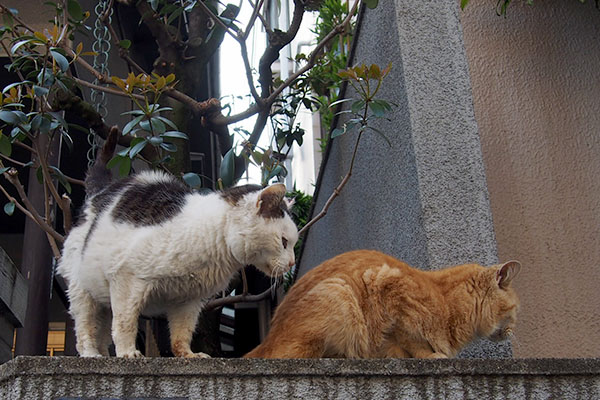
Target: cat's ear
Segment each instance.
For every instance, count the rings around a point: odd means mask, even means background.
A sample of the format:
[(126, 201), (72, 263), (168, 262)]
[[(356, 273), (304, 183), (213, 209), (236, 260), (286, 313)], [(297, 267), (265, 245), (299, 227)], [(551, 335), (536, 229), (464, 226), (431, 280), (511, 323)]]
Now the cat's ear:
[(295, 203), (295, 199), (293, 198), (291, 198), (285, 197), (284, 200), (289, 210), (290, 209), (291, 209)]
[(286, 187), (282, 184), (274, 184), (262, 190), (257, 201), (258, 214), (265, 218), (283, 218), (283, 210), (281, 204), (286, 193)]
[(505, 288), (509, 286), (512, 281), (519, 273), (521, 269), (521, 264), (517, 261), (510, 261), (501, 265), (497, 271), (496, 276), (496, 281), (500, 287)]

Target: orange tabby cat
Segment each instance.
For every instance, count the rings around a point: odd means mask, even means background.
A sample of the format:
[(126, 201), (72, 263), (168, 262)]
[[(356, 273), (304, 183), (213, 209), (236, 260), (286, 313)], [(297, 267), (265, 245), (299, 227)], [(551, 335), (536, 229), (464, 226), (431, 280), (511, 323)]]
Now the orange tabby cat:
[(453, 357), (467, 344), (477, 337), (488, 337), (494, 340), (506, 339), (512, 335), (519, 301), (510, 284), (521, 268), (519, 262), (513, 261), (488, 268), (474, 264), (463, 265), (436, 271), (423, 271), (415, 269), (392, 257), (375, 251), (359, 250), (342, 254), (323, 263), (306, 274), (292, 288), (275, 313), (270, 331), (264, 342), (244, 357), (263, 358), (307, 358), (330, 357), (367, 358), (396, 357), (434, 358)]

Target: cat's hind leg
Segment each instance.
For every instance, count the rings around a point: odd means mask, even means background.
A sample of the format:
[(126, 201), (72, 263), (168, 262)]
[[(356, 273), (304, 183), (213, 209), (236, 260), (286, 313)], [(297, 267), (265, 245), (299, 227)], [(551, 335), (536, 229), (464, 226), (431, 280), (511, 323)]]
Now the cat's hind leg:
[(210, 356), (202, 352), (194, 353), (190, 346), (193, 334), (195, 330), (200, 312), (204, 303), (203, 301), (193, 301), (179, 306), (170, 308), (167, 312), (167, 316), (169, 323), (171, 346), (171, 350), (176, 357), (197, 358), (209, 358)]
[(80, 356), (85, 357), (97, 357), (102, 356), (98, 349), (97, 338), (97, 334), (99, 326), (97, 316), (100, 306), (92, 297), (88, 292), (75, 286), (69, 287), (70, 313), (75, 323), (76, 341), (76, 348)]
[(136, 338), (138, 330), (138, 318), (145, 304), (151, 288), (147, 283), (128, 275), (129, 276), (118, 276), (113, 278), (110, 283), (110, 294), (112, 314), (112, 336), (117, 357), (132, 358), (143, 357), (142, 353), (136, 349)]

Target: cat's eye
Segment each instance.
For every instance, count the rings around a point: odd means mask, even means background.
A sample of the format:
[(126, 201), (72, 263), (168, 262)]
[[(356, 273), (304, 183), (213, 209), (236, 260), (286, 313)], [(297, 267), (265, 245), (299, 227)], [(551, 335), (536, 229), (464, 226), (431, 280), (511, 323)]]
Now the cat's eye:
[(287, 249), (288, 241), (286, 238), (282, 238), (282, 244), (284, 249)]

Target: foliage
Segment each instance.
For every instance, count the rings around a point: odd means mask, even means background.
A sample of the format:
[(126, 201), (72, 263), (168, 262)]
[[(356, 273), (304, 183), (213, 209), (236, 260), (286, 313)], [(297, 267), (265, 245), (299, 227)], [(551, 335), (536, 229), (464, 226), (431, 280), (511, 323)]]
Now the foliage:
[(333, 138), (343, 135), (352, 129), (357, 128), (360, 135), (366, 130), (370, 130), (378, 134), (391, 146), (391, 141), (386, 137), (384, 133), (370, 125), (370, 122), (375, 119), (382, 118), (392, 109), (392, 104), (376, 98), (384, 79), (391, 70), (391, 63), (383, 71), (378, 65), (374, 64), (368, 66), (363, 64), (342, 71), (338, 73), (341, 78), (347, 80), (359, 96), (359, 99), (345, 99), (335, 102), (331, 106), (344, 102), (351, 102), (350, 109), (341, 112), (349, 117), (342, 126), (333, 130), (331, 136)]
[[(288, 195), (294, 202), (291, 209), (292, 218), (300, 230), (306, 225), (310, 218), (310, 210), (312, 205), (313, 197), (304, 193), (299, 190), (295, 189)], [(292, 269), (284, 275), (284, 279), (283, 286), (285, 291), (289, 290), (294, 281), (295, 271)], [(302, 246), (303, 239), (301, 236), (296, 243), (294, 250), (297, 259), (298, 259), (300, 250)]]
[(124, 126), (122, 131), (122, 135), (131, 135), (133, 138), (129, 146), (116, 154), (108, 164), (109, 169), (119, 165), (119, 173), (123, 176), (128, 175), (131, 167), (131, 161), (142, 152), (147, 145), (154, 146), (158, 157), (149, 161), (153, 168), (161, 167), (167, 169), (166, 163), (171, 159), (167, 153), (173, 153), (177, 151), (177, 146), (169, 141), (175, 138), (188, 140), (187, 135), (177, 129), (175, 123), (160, 114), (169, 111), (174, 111), (172, 107), (161, 107), (159, 101), (165, 91), (173, 89), (177, 83), (173, 73), (165, 77), (155, 74), (151, 76), (144, 74), (137, 74), (130, 73), (125, 80), (115, 76), (110, 77), (114, 84), (122, 91), (130, 97), (136, 109), (122, 113), (122, 115), (130, 115), (134, 118)]
[[(506, 16), (508, 7), (511, 4), (512, 0), (498, 0), (496, 6), (496, 11), (498, 15), (502, 15)], [(470, 0), (461, 0), (460, 6), (462, 10), (467, 6)], [(532, 0), (521, 0), (526, 2), (527, 5), (533, 5), (534, 1)], [(594, 0), (597, 8), (600, 9), (600, 0)], [(585, 3), (587, 0), (577, 0), (581, 3)]]
[[(330, 105), (338, 100), (342, 80), (337, 73), (346, 67), (354, 29), (355, 21), (353, 21), (334, 37), (330, 45), (326, 48), (316, 64), (307, 75), (306, 83), (311, 87), (314, 96), (313, 109), (317, 109), (320, 113), (322, 125), (326, 132), (333, 122), (333, 112)], [(348, 3), (337, 0), (325, 0), (319, 10), (319, 16), (313, 31), (319, 40), (323, 39), (333, 28), (347, 17), (349, 12)], [(321, 141), (321, 149), (326, 144), (327, 138)], [(307, 56), (299, 55), (298, 60), (301, 60)]]

